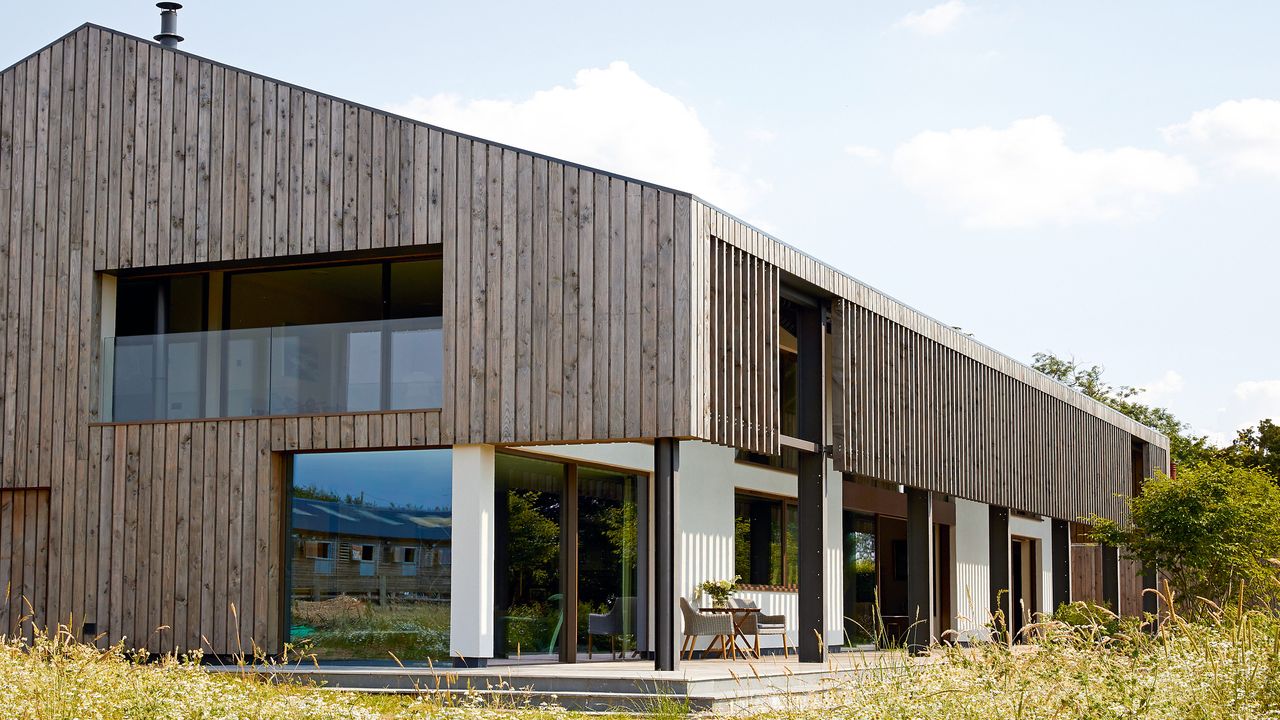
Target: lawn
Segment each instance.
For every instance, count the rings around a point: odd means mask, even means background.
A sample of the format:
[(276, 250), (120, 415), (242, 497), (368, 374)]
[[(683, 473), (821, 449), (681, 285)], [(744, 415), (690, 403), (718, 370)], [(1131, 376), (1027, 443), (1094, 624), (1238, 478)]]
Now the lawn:
[[(1275, 613), (1246, 613), (1230, 610), (1209, 612), (1198, 623), (1173, 619), (1154, 636), (1131, 626), (1118, 628), (1045, 621), (1031, 646), (1012, 652), (1001, 644), (983, 644), (972, 649), (934, 648), (946, 662), (905, 665), (873, 671), (819, 696), (796, 697), (779, 708), (740, 717), (761, 720), (819, 717), (859, 719), (922, 718), (1153, 718), (1204, 720), (1280, 717), (1280, 624)], [(31, 650), (11, 640), (0, 646), (0, 708), (6, 718), (364, 718), (386, 720), (411, 718), (572, 717), (572, 713), (515, 703), (492, 707), (478, 697), (447, 706), (425, 697), (360, 695), (297, 685), (274, 685), (232, 674), (211, 674), (178, 657), (140, 665), (118, 647), (104, 651), (59, 636), (38, 638)]]

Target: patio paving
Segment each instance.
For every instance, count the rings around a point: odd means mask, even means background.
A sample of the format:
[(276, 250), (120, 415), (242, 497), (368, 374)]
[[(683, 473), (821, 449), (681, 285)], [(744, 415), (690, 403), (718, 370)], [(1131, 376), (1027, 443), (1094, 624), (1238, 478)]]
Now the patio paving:
[(504, 706), (549, 703), (572, 709), (594, 711), (642, 711), (674, 703), (685, 705), (692, 711), (727, 711), (778, 705), (852, 681), (862, 672), (940, 661), (929, 657), (911, 658), (901, 651), (857, 651), (832, 653), (826, 663), (812, 664), (769, 654), (759, 660), (696, 659), (682, 662), (677, 671), (654, 671), (651, 661), (608, 660), (568, 664), (528, 662), (469, 669), (438, 668), (377, 663), (328, 663), (257, 668), (257, 672), (270, 675), (274, 680), (313, 682), (326, 688), (385, 693), (425, 693), (456, 699), (474, 695)]

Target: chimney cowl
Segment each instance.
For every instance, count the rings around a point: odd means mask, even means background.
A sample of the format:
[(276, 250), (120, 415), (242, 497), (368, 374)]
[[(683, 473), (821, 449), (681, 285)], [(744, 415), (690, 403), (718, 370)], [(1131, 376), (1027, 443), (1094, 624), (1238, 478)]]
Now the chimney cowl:
[(161, 32), (154, 36), (154, 40), (166, 47), (176, 47), (184, 38), (177, 34), (177, 11), (182, 8), (182, 4), (175, 2), (159, 2), (155, 5), (161, 9)]

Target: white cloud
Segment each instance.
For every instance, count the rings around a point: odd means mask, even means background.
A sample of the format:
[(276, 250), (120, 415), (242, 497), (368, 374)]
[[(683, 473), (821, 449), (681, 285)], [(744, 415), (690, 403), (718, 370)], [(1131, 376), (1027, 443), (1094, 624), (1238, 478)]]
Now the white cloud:
[[(1214, 423), (1215, 427), (1197, 430), (1198, 434), (1208, 435), (1210, 441), (1220, 446), (1227, 445), (1235, 439), (1238, 431), (1247, 428), (1254, 427), (1263, 419), (1280, 420), (1280, 378), (1270, 380), (1246, 381), (1237, 384), (1227, 406), (1217, 410), (1218, 420)], [(1228, 428), (1228, 430), (1220, 430), (1216, 428)]]
[(951, 0), (922, 11), (909, 13), (895, 23), (895, 27), (906, 29), (923, 35), (934, 36), (944, 34), (950, 30), (961, 16), (969, 11), (968, 6), (961, 0)]
[(1159, 197), (1181, 193), (1197, 184), (1197, 172), (1185, 159), (1160, 152), (1129, 147), (1079, 150), (1066, 146), (1064, 129), (1050, 116), (1017, 119), (1006, 129), (984, 127), (922, 132), (894, 151), (893, 166), (897, 175), (912, 190), (958, 214), (969, 227), (1018, 227), (1118, 220), (1152, 213)]
[(1187, 122), (1165, 128), (1163, 132), (1169, 142), (1196, 148), (1209, 154), (1229, 169), (1238, 172), (1258, 174), (1280, 180), (1280, 101), (1254, 98), (1224, 102), (1213, 108), (1195, 112)]
[(877, 161), (882, 157), (880, 151), (875, 148), (861, 145), (852, 144), (844, 146), (844, 153), (858, 159), (872, 162)]
[(1199, 436), (1205, 436), (1210, 445), (1217, 447), (1224, 447), (1229, 446), (1236, 437), (1234, 433), (1230, 433), (1208, 429), (1192, 429), (1192, 435)]
[(645, 81), (624, 62), (617, 61), (604, 68), (578, 70), (570, 87), (559, 86), (537, 91), (523, 100), (468, 99), (449, 94), (415, 98), (389, 108), (393, 112), (461, 132), (691, 192), (729, 210), (742, 211), (762, 187), (717, 162), (713, 139), (693, 108), (676, 97)]
[(753, 141), (763, 143), (771, 143), (777, 139), (777, 133), (768, 129), (760, 128), (746, 130), (746, 137)]
[(1185, 387), (1184, 378), (1174, 370), (1168, 370), (1160, 378), (1140, 386), (1143, 390), (1140, 398), (1144, 403), (1155, 404), (1166, 403), (1173, 396), (1182, 392)]
[(1242, 401), (1257, 404), (1261, 407), (1269, 410), (1274, 415), (1266, 416), (1280, 418), (1280, 380), (1266, 380), (1264, 381), (1247, 381), (1237, 384), (1235, 391), (1236, 397)]

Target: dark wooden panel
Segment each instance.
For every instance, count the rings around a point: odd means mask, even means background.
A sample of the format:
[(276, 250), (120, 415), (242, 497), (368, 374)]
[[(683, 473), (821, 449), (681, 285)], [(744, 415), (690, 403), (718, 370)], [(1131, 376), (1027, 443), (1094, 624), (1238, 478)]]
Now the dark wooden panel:
[(1075, 543), (1071, 544), (1071, 601), (1086, 601), (1099, 604), (1103, 603), (1102, 588), (1102, 573), (1101, 566), (1102, 554), (1100, 546), (1092, 544)]
[[(693, 302), (692, 316), (703, 320), (695, 327), (691, 349), (710, 363), (706, 373), (693, 366), (691, 385), (697, 409), (691, 428), (698, 437), (742, 448), (763, 448), (750, 428), (759, 416), (756, 403), (777, 401), (776, 389), (760, 390), (752, 364), (758, 350), (742, 345), (760, 338), (753, 314), (727, 305), (725, 299), (757, 294), (748, 267), (761, 260), (790, 284), (831, 301), (832, 412), (833, 450), (838, 470), (1068, 519), (1094, 512), (1120, 518), (1130, 470), (1128, 443), (1135, 436), (1159, 449), (1168, 441), (1153, 431), (972, 340), (716, 210), (695, 202), (693, 212), (694, 235), (710, 265), (705, 272), (693, 265), (694, 286), (706, 288)], [(723, 257), (719, 244), (731, 246), (740, 256)], [(705, 381), (707, 393), (696, 392)]]

